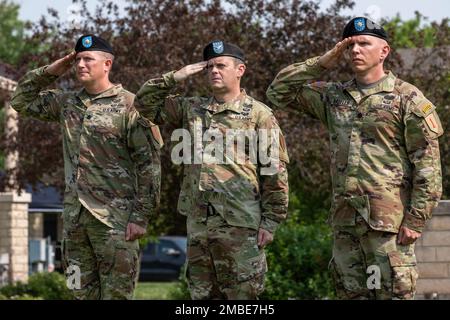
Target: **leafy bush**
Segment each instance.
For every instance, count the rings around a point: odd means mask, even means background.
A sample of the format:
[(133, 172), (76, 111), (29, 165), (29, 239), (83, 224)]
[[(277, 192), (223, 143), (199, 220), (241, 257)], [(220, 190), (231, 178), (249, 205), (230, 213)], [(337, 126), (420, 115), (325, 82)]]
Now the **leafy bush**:
[[(334, 292), (331, 275), (328, 271), (328, 264), (332, 255), (332, 245), (331, 228), (326, 224), (327, 210), (318, 205), (314, 208), (307, 209), (301, 202), (299, 197), (291, 193), (290, 198), (289, 219), (280, 225), (274, 237), (274, 242), (267, 247), (266, 251), (269, 271), (266, 275), (266, 289), (260, 299), (329, 299), (334, 297)], [(316, 217), (315, 221), (311, 217)]]
[(56, 272), (46, 273), (35, 273), (29, 277), (28, 283), (17, 282), (17, 283), (0, 288), (0, 295), (2, 295), (9, 299), (26, 300), (40, 298), (46, 300), (69, 300), (73, 299), (73, 295), (66, 285), (66, 281), (64, 276)]
[(185, 274), (186, 263), (182, 268), (180, 272), (179, 281), (175, 287), (171, 289), (169, 295), (169, 299), (174, 300), (189, 300), (191, 299)]
[(311, 225), (295, 224), (290, 221), (286, 224), (281, 226), (277, 232), (274, 242), (266, 249), (269, 270), (266, 276), (266, 289), (261, 298), (264, 299), (328, 299), (334, 297), (333, 288), (330, 275), (328, 271), (328, 264), (331, 257), (331, 238), (328, 227), (323, 223), (319, 222)]

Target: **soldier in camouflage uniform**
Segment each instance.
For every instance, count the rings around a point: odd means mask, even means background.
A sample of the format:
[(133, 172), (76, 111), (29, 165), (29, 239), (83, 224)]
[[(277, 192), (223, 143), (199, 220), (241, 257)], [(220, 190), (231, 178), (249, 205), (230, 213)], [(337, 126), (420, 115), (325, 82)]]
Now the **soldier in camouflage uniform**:
[[(121, 84), (112, 84), (109, 80), (109, 74), (114, 57), (110, 46), (106, 41), (93, 35), (87, 35), (79, 38), (74, 52), (51, 64), (29, 72), (20, 80), (11, 102), (12, 107), (22, 115), (59, 123), (62, 129), (66, 188), (64, 198), (62, 251), (64, 268), (73, 281), (68, 281), (77, 299), (130, 299), (133, 295), (139, 252), (138, 238), (142, 236), (159, 200), (160, 180), (160, 165), (159, 152), (162, 142), (158, 127), (139, 115), (134, 106), (134, 95), (122, 88)], [(59, 90), (43, 90), (72, 66), (75, 61), (77, 78), (84, 87), (78, 92), (63, 92)]]
[[(438, 138), (443, 132), (435, 106), (414, 86), (397, 78), (393, 73), (384, 70), (383, 63), (390, 50), (384, 28), (365, 18), (355, 18), (348, 23), (343, 34), (343, 39), (332, 50), (321, 56), (288, 66), (279, 73), (267, 91), (268, 98), (278, 107), (304, 112), (321, 121), (328, 128), (331, 153), (331, 168), (333, 192), (330, 219), (334, 234), (333, 257), (330, 264), (337, 289), (338, 297), (346, 299), (413, 299), (415, 292), (417, 273), (414, 245), (442, 194), (442, 187)], [(355, 75), (355, 79), (342, 83), (317, 82), (321, 74), (337, 64), (344, 52)]]
[[(188, 250), (186, 272), (192, 299), (256, 299), (264, 288), (264, 279), (267, 268), (264, 246), (271, 241), (278, 224), (287, 217), (288, 191), (288, 178), (286, 168), (288, 160), (284, 139), (272, 111), (266, 106), (248, 95), (240, 87), (240, 80), (245, 71), (244, 56), (242, 50), (235, 46), (221, 41), (215, 41), (206, 46), (203, 53), (204, 61), (165, 74), (160, 78), (152, 79), (145, 83), (137, 94), (137, 108), (140, 113), (156, 123), (170, 125), (176, 129), (171, 138), (179, 130), (185, 134), (183, 154), (184, 173), (178, 205), (179, 212), (187, 217)], [(269, 155), (276, 165), (271, 171), (268, 163), (262, 164), (260, 158), (252, 163), (248, 152), (251, 148), (249, 141), (245, 142), (245, 153), (237, 156), (241, 159), (234, 158), (232, 154), (226, 153), (226, 163), (209, 160), (217, 156), (207, 155), (206, 150), (213, 144), (212, 139), (198, 140), (206, 136), (213, 136), (224, 145), (231, 145), (232, 149), (237, 148), (237, 141), (229, 134), (234, 132), (241, 137), (249, 132), (256, 133), (260, 130), (269, 134), (270, 138), (278, 138), (279, 144), (258, 143), (255, 150)], [(170, 95), (170, 91), (180, 82), (206, 68), (212, 93), (211, 97), (194, 97), (188, 98)], [(194, 148), (194, 161), (189, 155)], [(172, 152), (172, 162), (174, 158), (175, 146)]]

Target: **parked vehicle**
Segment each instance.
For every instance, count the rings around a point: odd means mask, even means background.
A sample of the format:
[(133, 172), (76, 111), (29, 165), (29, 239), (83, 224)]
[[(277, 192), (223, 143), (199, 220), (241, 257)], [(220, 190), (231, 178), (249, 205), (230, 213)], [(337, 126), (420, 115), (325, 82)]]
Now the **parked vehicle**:
[(186, 259), (187, 241), (187, 237), (175, 236), (163, 236), (158, 238), (158, 242), (150, 242), (143, 250), (141, 258), (139, 281), (160, 281), (177, 280), (179, 276)]

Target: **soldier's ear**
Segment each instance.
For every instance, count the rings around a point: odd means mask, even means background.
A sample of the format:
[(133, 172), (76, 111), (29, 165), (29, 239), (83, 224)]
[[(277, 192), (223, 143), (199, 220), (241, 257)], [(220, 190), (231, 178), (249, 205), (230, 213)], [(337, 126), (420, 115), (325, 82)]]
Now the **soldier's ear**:
[(380, 59), (382, 61), (384, 61), (386, 59), (390, 52), (390, 47), (387, 42), (385, 42), (381, 50)]
[(112, 60), (110, 59), (106, 59), (104, 63), (105, 63), (105, 71), (107, 71), (111, 70), (112, 66)]
[(238, 67), (238, 77), (242, 77), (244, 74), (246, 70), (246, 68), (245, 64), (239, 64)]

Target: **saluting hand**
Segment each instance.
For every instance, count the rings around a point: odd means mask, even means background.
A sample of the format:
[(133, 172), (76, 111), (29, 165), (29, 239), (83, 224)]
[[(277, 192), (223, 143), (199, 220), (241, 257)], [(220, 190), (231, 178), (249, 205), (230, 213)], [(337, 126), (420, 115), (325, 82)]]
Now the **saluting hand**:
[(55, 61), (47, 67), (45, 71), (49, 74), (52, 75), (56, 76), (60, 76), (70, 69), (71, 68), (76, 56), (76, 52), (74, 51), (62, 58)]
[(188, 65), (179, 70), (174, 73), (174, 78), (176, 82), (180, 82), (186, 79), (190, 76), (199, 72), (203, 70), (207, 67), (207, 61), (203, 61), (198, 63)]
[(327, 69), (333, 67), (338, 64), (338, 63), (341, 59), (342, 55), (347, 47), (348, 47), (348, 45), (352, 43), (352, 37), (348, 37), (337, 43), (334, 48), (330, 50), (320, 57), (318, 61), (318, 64)]

